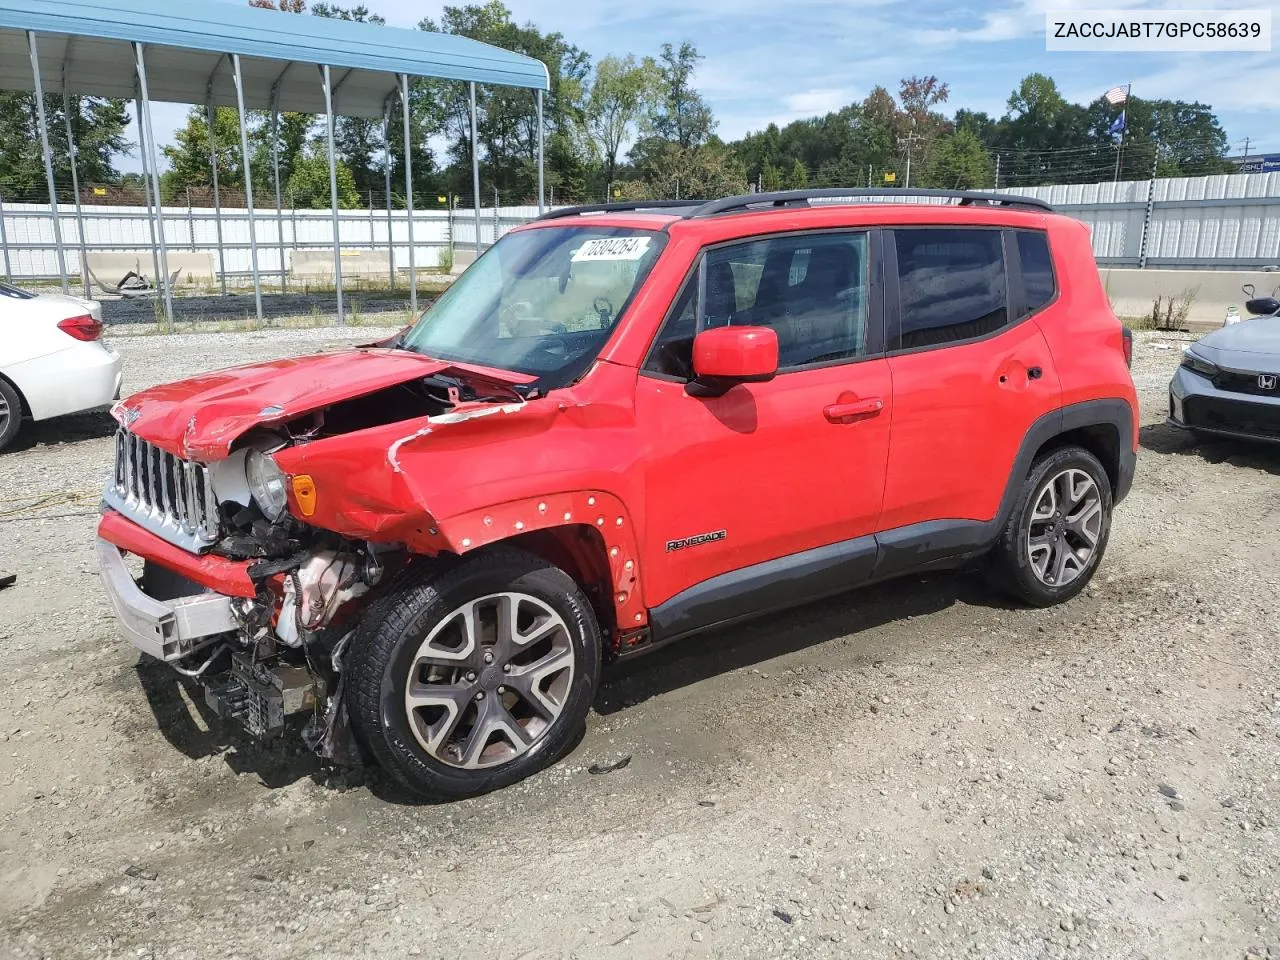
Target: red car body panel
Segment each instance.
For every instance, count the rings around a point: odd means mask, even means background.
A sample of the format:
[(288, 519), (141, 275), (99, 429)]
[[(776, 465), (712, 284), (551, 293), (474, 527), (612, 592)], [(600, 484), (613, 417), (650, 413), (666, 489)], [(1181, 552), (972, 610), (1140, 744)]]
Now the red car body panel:
[[(646, 214), (592, 215), (591, 224), (669, 230), (666, 247), (591, 367), (576, 383), (533, 400), (461, 404), (446, 414), (401, 420), (282, 449), (275, 458), (285, 473), (313, 478), (316, 506), (304, 522), (358, 540), (405, 544), (412, 552), (465, 554), (497, 541), (560, 529), (603, 551), (618, 630), (645, 626), (650, 610), (697, 583), (763, 561), (938, 518), (989, 522), (996, 517), (1021, 445), (1032, 423), (1063, 406), (1103, 398), (1121, 398), (1132, 407), (1136, 446), (1138, 401), (1121, 350), (1121, 329), (1100, 287), (1084, 227), (1066, 218), (1008, 209), (885, 204), (831, 205), (689, 220)], [(983, 340), (784, 373), (769, 382), (741, 384), (719, 397), (693, 397), (682, 384), (641, 372), (650, 345), (702, 249), (724, 241), (803, 230), (954, 224), (1047, 230), (1057, 272), (1058, 298), (1034, 316)], [(359, 349), (241, 367), (147, 390), (125, 401), (136, 434), (180, 456), (218, 460), (251, 428), (293, 419), (336, 402), (459, 366), (401, 350)], [(186, 554), (109, 513), (100, 527), (102, 537), (224, 592), (246, 597), (247, 577), (229, 562)], [(515, 373), (462, 367), (508, 385), (533, 380)], [(553, 219), (520, 229), (565, 227)]]
[(194, 554), (173, 545), (112, 510), (105, 510), (100, 518), (97, 536), (128, 552), (159, 564), (203, 586), (229, 596), (253, 598), (257, 590), (247, 573), (250, 561), (237, 561), (209, 554)]
[[(150, 388), (133, 395), (116, 407), (137, 412), (129, 422), (132, 433), (178, 456), (204, 461), (225, 458), (237, 438), (251, 428), (290, 420), (338, 401), (413, 380), (459, 365), (432, 359), (415, 353), (382, 349), (354, 349), (283, 359), (236, 367)], [(519, 374), (470, 367), (486, 375), (510, 383), (529, 382), (532, 378)]]

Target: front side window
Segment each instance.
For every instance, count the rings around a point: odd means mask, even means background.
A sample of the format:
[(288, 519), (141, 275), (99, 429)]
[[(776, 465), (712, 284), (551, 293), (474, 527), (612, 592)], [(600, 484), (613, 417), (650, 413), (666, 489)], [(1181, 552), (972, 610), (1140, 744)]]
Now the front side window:
[(994, 229), (921, 228), (894, 231), (898, 268), (902, 349), (913, 349), (983, 337), (1002, 328), (1008, 323), (1007, 282), (1001, 230)]
[(505, 236), (461, 275), (405, 336), (400, 346), (440, 359), (469, 363), (537, 376), (547, 388), (570, 383), (591, 363), (615, 328), (623, 312), (665, 245), (665, 234), (653, 231), (600, 226), (577, 225), (517, 231)]
[(869, 235), (863, 231), (833, 234), (789, 236), (738, 243), (712, 249), (705, 254), (700, 270), (690, 277), (650, 355), (645, 369), (683, 379), (692, 379), (692, 343), (697, 331), (734, 324), (774, 328), (778, 337), (780, 370), (854, 358), (866, 354), (869, 316)]

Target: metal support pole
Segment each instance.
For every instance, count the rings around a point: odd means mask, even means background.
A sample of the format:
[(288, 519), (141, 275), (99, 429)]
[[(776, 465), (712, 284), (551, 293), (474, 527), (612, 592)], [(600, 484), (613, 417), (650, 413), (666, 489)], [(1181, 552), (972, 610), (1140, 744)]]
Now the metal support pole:
[(63, 93), (64, 115), (68, 147), (68, 154), (73, 188), (78, 235), (82, 285), (85, 299), (91, 298), (91, 289), (88, 271), (84, 221), (81, 202), (78, 175), (77, 153), (70, 110), (70, 99), (66, 84), (66, 65), (64, 60), (63, 77)]
[(281, 288), (282, 292), (287, 291), (287, 270), (284, 240), (279, 161), (279, 88), (285, 76), (294, 65), (291, 61), (283, 69), (271, 87), (271, 99), (272, 103), (271, 124), (273, 176), (274, 195), (276, 210), (277, 238), (277, 247), (279, 260)]
[(149, 172), (155, 203), (160, 276), (167, 329), (172, 332), (174, 315), (167, 254), (167, 244), (164, 232), (163, 208), (154, 135), (149, 102), (149, 94), (145, 63), (145, 45), (136, 42), (134, 46), (139, 88), (139, 101), (142, 113), (141, 121), (146, 133)]
[(336, 168), (334, 121), (330, 67), (326, 64), (321, 67), (326, 114), (327, 149), (328, 155), (334, 252), (335, 287), (338, 325), (345, 325), (339, 229), (340, 231)]
[(214, 207), (214, 218), (222, 296), (227, 297), (227, 273), (226, 269), (218, 166), (217, 147), (215, 133), (216, 113), (211, 99), (206, 106), (206, 112), (209, 131), (210, 156)]
[(410, 304), (411, 312), (416, 312), (418, 303), (417, 294), (417, 281), (414, 240), (414, 212), (411, 149), (411, 121), (408, 78), (408, 74), (399, 74), (403, 112), (405, 176), (406, 184), (406, 208), (408, 236), (408, 265), (410, 276)]
[(34, 90), (37, 109), (37, 117), (50, 200), (57, 257), (59, 267), (62, 293), (69, 294), (69, 288), (61, 230), (59, 209), (57, 200), (41, 77), (38, 58), (36, 34), (29, 30), (27, 35), (34, 80)]
[(476, 87), (474, 82), (469, 82), (470, 105), (471, 143), (474, 211), (475, 229), (475, 252), (478, 258), (482, 251), (481, 234), (480, 186), (478, 150)]
[(149, 151), (143, 116), (141, 89), (135, 74), (135, 110), (139, 139), (139, 157), (141, 166), (148, 223), (153, 270), (152, 285), (159, 284), (160, 264), (158, 252), (157, 229), (152, 200), (151, 180), (149, 174)]
[(1145, 269), (1148, 257), (1148, 249), (1153, 211), (1156, 178), (1158, 167), (1159, 144), (1157, 140), (1154, 145), (1154, 152), (1151, 175), (1148, 187), (1148, 193), (1141, 238), (1138, 268)]
[(251, 255), (251, 263), (254, 287), (256, 317), (260, 323), (263, 319), (261, 284), (256, 236), (252, 177), (241, 66), (239, 55), (232, 53), (233, 75), (237, 98), (237, 105), (240, 133)]
[(5, 224), (5, 217), (3, 203), (3, 197), (0, 195), (0, 251), (2, 251), (6, 278), (6, 282), (12, 283), (12, 272), (10, 259), (10, 255)]
[(393, 292), (396, 288), (396, 279), (394, 245), (391, 190), (392, 186), (392, 167), (390, 139), (391, 135), (391, 104), (394, 95), (389, 95), (384, 105), (384, 156), (385, 178), (385, 203), (387, 219), (387, 229), (389, 272), (389, 289)]
[(287, 270), (284, 244), (283, 221), (280, 180), (278, 134), (279, 136), (279, 115), (278, 106), (273, 106), (271, 118), (273, 181), (274, 196), (276, 211), (277, 237), (277, 246), (281, 288), (282, 292), (287, 291)]
[(536, 93), (537, 125), (537, 153), (538, 175), (538, 212), (541, 216), (545, 210), (544, 197), (545, 193), (544, 156), (545, 151), (544, 144), (544, 126), (543, 91), (539, 89)]

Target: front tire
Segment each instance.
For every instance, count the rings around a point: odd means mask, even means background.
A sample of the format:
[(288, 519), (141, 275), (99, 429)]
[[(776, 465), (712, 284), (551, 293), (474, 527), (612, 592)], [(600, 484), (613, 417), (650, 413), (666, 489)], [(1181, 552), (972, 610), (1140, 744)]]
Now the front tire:
[(4, 450), (16, 437), (20, 429), (22, 421), (22, 407), (21, 400), (16, 391), (6, 380), (0, 377), (0, 451)]
[(571, 747), (583, 729), (599, 679), (602, 643), (594, 612), (578, 584), (563, 571), (524, 551), (499, 547), (468, 558), (435, 576), (407, 580), (378, 601), (358, 626), (345, 667), (347, 706), (358, 737), (388, 773), (410, 790), (430, 800), (453, 800), (482, 794), (514, 783), (554, 763)]
[(1016, 599), (1035, 607), (1045, 607), (1064, 602), (1082, 591), (1096, 572), (1109, 540), (1113, 503), (1111, 483), (1105, 469), (1093, 454), (1079, 446), (1068, 446), (1051, 451), (1034, 463), (991, 557), (996, 583)]

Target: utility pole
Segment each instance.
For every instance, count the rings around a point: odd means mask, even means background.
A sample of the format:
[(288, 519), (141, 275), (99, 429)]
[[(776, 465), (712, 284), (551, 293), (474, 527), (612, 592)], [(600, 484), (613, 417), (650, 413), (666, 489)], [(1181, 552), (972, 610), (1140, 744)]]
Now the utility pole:
[(1244, 139), (1243, 160), (1247, 160), (1249, 153), (1249, 147), (1251, 142), (1251, 138), (1246, 136)]
[(995, 189), (999, 189), (1000, 181), (1000, 170), (1001, 158), (999, 154), (996, 155), (995, 174), (995, 180), (994, 185)]
[(907, 159), (904, 189), (910, 189), (913, 145), (914, 141), (921, 138), (913, 131), (904, 138), (899, 138), (900, 145), (905, 142)]

